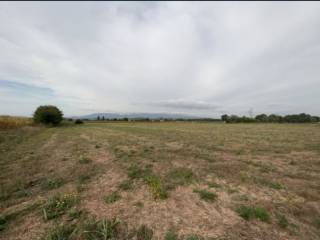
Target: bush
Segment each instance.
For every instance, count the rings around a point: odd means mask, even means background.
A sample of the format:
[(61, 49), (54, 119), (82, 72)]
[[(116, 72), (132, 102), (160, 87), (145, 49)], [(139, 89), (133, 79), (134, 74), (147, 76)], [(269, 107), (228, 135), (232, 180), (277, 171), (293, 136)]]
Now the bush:
[(83, 124), (83, 121), (79, 119), (76, 119), (74, 123), (77, 124)]
[(36, 110), (33, 116), (33, 119), (35, 123), (39, 123), (48, 124), (57, 125), (61, 122), (63, 118), (62, 119), (63, 114), (57, 107), (49, 105), (45, 105), (43, 106), (39, 106)]

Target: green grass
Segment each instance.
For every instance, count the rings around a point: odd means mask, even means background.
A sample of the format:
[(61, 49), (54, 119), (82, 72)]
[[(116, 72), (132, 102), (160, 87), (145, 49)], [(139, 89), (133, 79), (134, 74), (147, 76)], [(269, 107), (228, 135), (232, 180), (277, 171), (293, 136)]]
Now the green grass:
[(196, 189), (194, 189), (193, 192), (198, 194), (201, 199), (208, 202), (212, 202), (216, 200), (218, 196), (217, 195), (216, 193), (210, 192), (206, 190)]
[(191, 184), (194, 180), (194, 175), (191, 169), (183, 167), (182, 167), (171, 170), (169, 173), (168, 173), (165, 179), (169, 186), (173, 188), (180, 185), (186, 185)]
[(136, 165), (133, 165), (128, 168), (128, 177), (132, 179), (142, 179), (148, 176), (152, 173), (152, 171), (151, 169), (146, 167), (144, 168), (142, 168)]
[(278, 220), (278, 225), (282, 228), (287, 228), (289, 224), (288, 220), (287, 220), (286, 216), (282, 215), (281, 215)]
[(119, 189), (125, 191), (132, 190), (133, 188), (133, 184), (131, 180), (125, 179), (127, 180), (122, 181), (118, 186)]
[(270, 222), (270, 216), (266, 209), (261, 207), (247, 206), (241, 206), (241, 207), (237, 209), (238, 214), (245, 220), (258, 219), (263, 222)]
[(177, 233), (175, 228), (174, 227), (170, 227), (166, 233), (164, 239), (165, 240), (178, 240), (179, 238), (178, 234)]
[(221, 188), (221, 185), (217, 183), (213, 182), (209, 182), (211, 183), (208, 183), (208, 187), (211, 188)]
[(274, 189), (278, 190), (283, 189), (283, 187), (280, 183), (276, 182), (272, 183), (269, 185), (269, 186)]
[(105, 196), (104, 199), (105, 203), (110, 204), (115, 202), (120, 199), (121, 199), (121, 195), (116, 191), (114, 192), (113, 192), (109, 195)]

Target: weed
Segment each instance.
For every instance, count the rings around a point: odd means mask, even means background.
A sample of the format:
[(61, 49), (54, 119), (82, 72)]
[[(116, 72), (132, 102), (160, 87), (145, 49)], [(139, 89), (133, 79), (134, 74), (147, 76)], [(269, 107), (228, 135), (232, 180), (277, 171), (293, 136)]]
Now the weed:
[(287, 227), (289, 223), (287, 219), (284, 215), (281, 215), (278, 220), (278, 225), (282, 228), (287, 228)]
[(125, 191), (130, 190), (133, 188), (132, 183), (133, 182), (129, 180), (125, 180), (121, 182), (118, 186), (118, 188)]
[(120, 196), (119, 193), (115, 191), (115, 192), (112, 193), (104, 198), (105, 203), (110, 204), (115, 202), (121, 198), (121, 194)]
[(270, 217), (268, 213), (264, 208), (260, 207), (242, 206), (237, 210), (237, 211), (239, 215), (240, 216), (246, 220), (250, 220), (254, 218), (258, 219), (264, 222), (270, 222)]
[(69, 212), (68, 216), (68, 220), (71, 221), (75, 219), (81, 218), (80, 217), (82, 213), (82, 211), (80, 209), (76, 208), (72, 208)]
[(58, 217), (64, 214), (65, 212), (76, 204), (76, 196), (72, 194), (68, 194), (60, 195), (60, 194), (52, 197), (48, 199), (47, 203), (44, 205), (43, 209), (44, 219), (47, 220), (53, 219)]
[(42, 189), (47, 190), (55, 189), (60, 187), (64, 184), (64, 180), (61, 178), (49, 178), (47, 179), (46, 179), (42, 182), (41, 187)]
[(145, 178), (145, 182), (146, 182), (150, 189), (154, 199), (166, 199), (168, 196), (168, 194), (159, 177), (152, 175), (149, 176)]
[(48, 240), (68, 240), (73, 232), (74, 232), (74, 228), (65, 224), (61, 224), (61, 225), (56, 224), (53, 228), (49, 230), (49, 231), (46, 235), (45, 239)]
[(218, 194), (214, 193), (204, 190), (194, 189), (193, 192), (198, 194), (201, 199), (209, 202), (214, 202), (212, 201), (216, 200), (217, 196), (217, 195)]
[(190, 234), (186, 236), (185, 240), (204, 240), (204, 237), (203, 237), (199, 235), (194, 234)]
[(97, 221), (93, 218), (86, 220), (83, 225), (83, 235), (85, 240), (100, 240), (117, 239), (117, 235), (119, 234), (118, 229), (117, 227), (120, 222), (116, 219), (109, 220), (105, 218), (100, 221)]
[(153, 230), (146, 226), (146, 225), (142, 225), (137, 229), (136, 234), (137, 240), (151, 240), (153, 235)]
[(178, 240), (178, 238), (179, 238), (175, 228), (171, 227), (170, 227), (168, 231), (166, 233), (164, 239), (167, 240)]

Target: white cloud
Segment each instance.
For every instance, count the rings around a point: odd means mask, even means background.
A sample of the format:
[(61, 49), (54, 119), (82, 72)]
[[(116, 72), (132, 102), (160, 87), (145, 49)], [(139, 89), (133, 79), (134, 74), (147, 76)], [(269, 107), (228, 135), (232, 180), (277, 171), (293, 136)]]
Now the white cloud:
[[(320, 47), (320, 4), (296, 2), (248, 3), (227, 2), (223, 3), (205, 2), (68, 2), (19, 3), (3, 2), (0, 5), (0, 80), (11, 81), (38, 87), (50, 88), (54, 94), (48, 99), (62, 107), (66, 115), (71, 115), (88, 113), (88, 108), (93, 111), (156, 112), (166, 109), (173, 112), (198, 113), (215, 116), (222, 112), (244, 114), (251, 108), (256, 112), (272, 112), (287, 113), (295, 111), (319, 114), (320, 92), (319, 69)], [(20, 96), (13, 91), (2, 91), (0, 101), (14, 98), (9, 108), (0, 103), (0, 114), (31, 114), (36, 104), (42, 104), (42, 98), (32, 99), (26, 96)], [(27, 106), (24, 102), (34, 103)]]

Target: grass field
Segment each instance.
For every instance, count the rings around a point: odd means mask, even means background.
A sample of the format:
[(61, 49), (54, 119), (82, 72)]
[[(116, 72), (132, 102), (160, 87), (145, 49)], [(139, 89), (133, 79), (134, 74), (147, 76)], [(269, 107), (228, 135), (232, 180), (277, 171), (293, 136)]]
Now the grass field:
[(73, 239), (135, 239), (139, 240), (160, 239), (170, 240), (181, 239), (289, 239), (320, 239), (320, 124), (234, 124), (175, 122), (126, 123), (122, 122), (110, 122), (106, 123), (86, 123), (82, 125), (69, 125), (53, 128), (49, 128), (29, 126), (15, 129), (0, 130), (0, 192), (0, 239), (13, 240), (24, 239), (48, 239), (52, 240)]

